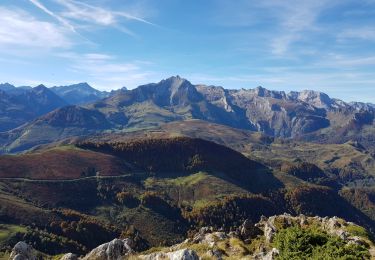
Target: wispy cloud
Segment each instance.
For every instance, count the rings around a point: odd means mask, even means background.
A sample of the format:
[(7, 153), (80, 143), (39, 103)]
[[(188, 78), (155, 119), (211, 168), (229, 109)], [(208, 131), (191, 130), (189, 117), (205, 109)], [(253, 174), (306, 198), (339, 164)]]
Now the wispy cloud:
[(317, 22), (322, 12), (328, 8), (336, 4), (337, 0), (302, 0), (287, 0), (289, 1), (277, 0), (249, 1), (245, 0), (231, 1), (220, 0), (215, 15), (217, 24), (223, 26), (227, 26), (239, 28), (247, 27), (250, 29), (243, 33), (245, 39), (253, 39), (254, 37), (268, 42), (269, 51), (275, 56), (283, 56), (289, 53), (291, 46), (295, 43), (303, 40), (312, 33), (321, 30)]
[(29, 13), (23, 10), (17, 9), (7, 9), (0, 7), (0, 46), (7, 46), (8, 50), (19, 46), (36, 47), (45, 49), (58, 48), (68, 48), (72, 46), (72, 42), (66, 29), (53, 23), (38, 20)]
[(46, 13), (57, 20), (66, 27), (70, 29), (71, 31), (76, 32), (76, 30), (73, 25), (72, 25), (65, 19), (58, 15), (54, 12), (50, 10), (40, 2), (37, 0), (29, 0), (33, 5), (40, 9), (44, 12)]
[(114, 56), (101, 53), (82, 53), (66, 52), (55, 55), (69, 60), (69, 65), (68, 70), (72, 73), (84, 78), (89, 82), (93, 83), (97, 88), (108, 90), (120, 88), (121, 86), (134, 87), (142, 83), (147, 82), (153, 78), (157, 80), (156, 73), (149, 69), (153, 63), (145, 61), (136, 61), (124, 62), (120, 61)]
[(155, 24), (146, 20), (142, 18), (123, 11), (115, 11), (101, 7), (90, 5), (86, 3), (72, 0), (56, 0), (61, 4), (68, 8), (70, 12), (65, 13), (68, 16), (80, 20), (80, 19), (97, 22), (98, 24), (109, 25), (116, 23), (118, 17), (122, 17), (129, 20), (133, 20), (147, 24), (151, 25), (155, 25)]
[(325, 0), (317, 1), (313, 1), (309, 0), (305, 1), (285, 1), (269, 0), (262, 3), (267, 8), (271, 8), (274, 13), (279, 17), (280, 25), (279, 31), (272, 40), (271, 43), (272, 52), (277, 55), (284, 55), (289, 49), (291, 44), (301, 39), (305, 33), (317, 30), (316, 21), (320, 14), (331, 2)]
[(110, 26), (118, 29), (123, 32), (133, 36), (136, 34), (126, 27), (123, 23), (125, 21), (134, 21), (146, 24), (148, 25), (157, 26), (157, 25), (141, 17), (128, 13), (124, 11), (116, 11), (106, 8), (89, 4), (83, 2), (72, 0), (54, 0), (65, 9), (59, 14), (65, 19), (73, 20), (80, 23), (92, 24), (102, 26)]
[(342, 32), (338, 34), (338, 38), (339, 40), (352, 39), (367, 40), (371, 41), (375, 41), (375, 28), (373, 27), (363, 27), (361, 28), (351, 28), (343, 30)]
[(317, 66), (321, 66), (320, 67), (324, 66), (333, 68), (342, 67), (347, 67), (351, 69), (358, 69), (358, 68), (363, 66), (367, 67), (368, 66), (375, 65), (375, 55), (365, 56), (367, 57), (360, 56), (335, 54), (331, 54), (325, 59), (324, 59), (317, 63)]
[(107, 27), (109, 26), (117, 29), (122, 32), (132, 36), (136, 36), (136, 34), (124, 25), (124, 21), (134, 21), (158, 27), (159, 26), (143, 18), (124, 11), (116, 11), (106, 8), (85, 3), (80, 1), (70, 0), (53, 0), (64, 10), (54, 11), (44, 5), (40, 0), (29, 0), (31, 3), (42, 11), (55, 19), (64, 26), (77, 34), (86, 40), (78, 31), (81, 28), (92, 28), (97, 29), (96, 26), (103, 26)]

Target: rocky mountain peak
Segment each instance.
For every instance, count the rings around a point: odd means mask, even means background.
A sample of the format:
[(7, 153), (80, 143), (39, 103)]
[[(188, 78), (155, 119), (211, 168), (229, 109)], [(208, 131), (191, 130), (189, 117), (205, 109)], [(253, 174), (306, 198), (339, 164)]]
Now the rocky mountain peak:
[(56, 86), (51, 88), (52, 91), (59, 96), (64, 99), (67, 103), (72, 104), (82, 104), (92, 102), (109, 96), (110, 94), (109, 92), (101, 91), (95, 89), (85, 82), (64, 86)]
[(0, 84), (0, 90), (7, 91), (12, 90), (16, 87), (15, 86), (8, 83), (4, 83)]
[(305, 90), (303, 91), (298, 93), (297, 99), (313, 105), (316, 107), (321, 108), (327, 108), (331, 107), (334, 102), (333, 101), (328, 95), (322, 92), (310, 90)]
[(133, 91), (135, 93), (142, 96), (142, 97), (151, 96), (154, 102), (159, 105), (163, 106), (170, 105), (180, 105), (184, 106), (197, 101), (202, 98), (195, 86), (191, 84), (188, 80), (184, 79), (179, 76), (174, 76), (163, 80), (158, 83), (154, 84), (150, 84), (142, 86), (138, 90), (138, 88)]
[(91, 87), (88, 83), (85, 82), (74, 84), (71, 85), (61, 86), (55, 86), (50, 89), (56, 93), (65, 94), (67, 94), (66, 93), (79, 91), (80, 92), (96, 92), (97, 90)]
[(269, 93), (269, 91), (261, 86), (258, 86), (258, 87), (254, 89), (254, 92), (259, 96), (264, 97), (268, 95)]
[(351, 102), (348, 104), (358, 110), (374, 110), (375, 108), (375, 104), (370, 103), (356, 102)]
[(189, 81), (177, 75), (178, 76), (173, 76), (168, 78), (161, 81), (157, 84), (155, 85), (159, 88), (166, 88), (172, 91), (175, 91), (181, 88), (187, 88), (194, 87)]
[(37, 98), (42, 98), (47, 100), (44, 100), (48, 103), (53, 103), (55, 102), (60, 104), (61, 106), (67, 104), (61, 98), (43, 84), (41, 84), (31, 89), (31, 91), (27, 91), (26, 90), (25, 95), (30, 96), (34, 96)]
[(83, 88), (94, 89), (86, 82), (82, 82), (78, 83), (70, 86), (77, 86)]
[(45, 86), (46, 85), (41, 84), (33, 88), (34, 91), (44, 91), (49, 89)]
[(172, 76), (166, 79), (162, 80), (162, 82), (165, 81), (167, 82), (180, 83), (184, 81), (188, 81), (186, 79), (182, 78), (178, 75), (174, 76)]
[(254, 95), (259, 97), (272, 98), (279, 99), (283, 99), (286, 97), (285, 92), (281, 91), (269, 90), (261, 86), (258, 86), (258, 87), (254, 89), (250, 89), (249, 91)]
[(9, 83), (2, 83), (4, 84), (0, 84), (0, 91), (2, 91), (6, 92), (11, 95), (18, 95), (23, 94), (28, 91), (32, 90), (32, 87), (28, 86), (19, 86), (17, 87)]
[(54, 89), (59, 89), (59, 88), (64, 91), (75, 91), (73, 90), (85, 91), (96, 92), (97, 90), (93, 88), (86, 82), (83, 82), (79, 83), (71, 85), (56, 87), (51, 88)]

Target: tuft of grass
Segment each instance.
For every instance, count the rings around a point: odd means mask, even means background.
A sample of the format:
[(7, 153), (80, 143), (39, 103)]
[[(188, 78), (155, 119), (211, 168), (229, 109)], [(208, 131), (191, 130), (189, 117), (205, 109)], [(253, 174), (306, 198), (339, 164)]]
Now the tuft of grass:
[(251, 240), (250, 244), (248, 246), (249, 251), (253, 254), (259, 251), (260, 248), (265, 246), (265, 247), (269, 249), (269, 245), (265, 242), (265, 237), (263, 236), (259, 236)]
[(6, 260), (10, 259), (10, 253), (8, 252), (0, 252), (0, 260)]
[(205, 244), (193, 244), (189, 246), (188, 247), (188, 248), (195, 251), (199, 255), (206, 253), (208, 250), (212, 249), (209, 245)]
[(362, 227), (357, 225), (349, 225), (346, 227), (346, 231), (355, 236), (363, 237), (369, 239), (369, 235), (365, 228)]
[(248, 245), (244, 245), (246, 244), (241, 240), (237, 238), (232, 237), (229, 241), (230, 246), (235, 253), (237, 255), (241, 255), (243, 256), (249, 254), (249, 250), (250, 252)]
[(141, 254), (144, 255), (146, 255), (158, 252), (164, 252), (168, 251), (168, 248), (159, 246), (160, 247), (152, 247), (147, 250), (142, 252)]

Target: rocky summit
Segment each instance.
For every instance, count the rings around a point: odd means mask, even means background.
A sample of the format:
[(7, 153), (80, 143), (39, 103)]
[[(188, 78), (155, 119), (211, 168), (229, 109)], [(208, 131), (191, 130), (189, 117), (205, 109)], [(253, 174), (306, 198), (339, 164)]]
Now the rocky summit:
[[(124, 239), (115, 239), (99, 246), (83, 256), (79, 256), (69, 253), (53, 258), (63, 260), (118, 260), (122, 259), (159, 260), (188, 260), (211, 259), (252, 259), (259, 260), (288, 259), (297, 253), (309, 259), (330, 259), (334, 256), (339, 258), (358, 259), (369, 259), (375, 256), (375, 244), (363, 228), (355, 224), (336, 217), (310, 217), (303, 215), (293, 216), (285, 214), (268, 217), (262, 216), (260, 221), (254, 224), (250, 220), (246, 220), (240, 226), (231, 228), (231, 231), (218, 230), (213, 227), (201, 227), (198, 232), (191, 234), (184, 242), (167, 247), (155, 247), (143, 252), (134, 250), (135, 242), (128, 238)], [(25, 259), (40, 259), (41, 255), (24, 242), (20, 242), (15, 245), (10, 255), (10, 260)]]

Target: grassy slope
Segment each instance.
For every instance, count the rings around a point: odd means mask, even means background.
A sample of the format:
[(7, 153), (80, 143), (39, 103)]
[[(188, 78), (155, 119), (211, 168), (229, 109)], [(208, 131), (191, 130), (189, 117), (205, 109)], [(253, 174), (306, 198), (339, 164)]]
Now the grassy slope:
[(185, 177), (171, 178), (147, 178), (144, 183), (146, 189), (165, 193), (179, 205), (202, 206), (207, 202), (225, 197), (231, 195), (235, 195), (252, 194), (247, 190), (237, 186), (218, 177), (204, 172), (199, 172)]

